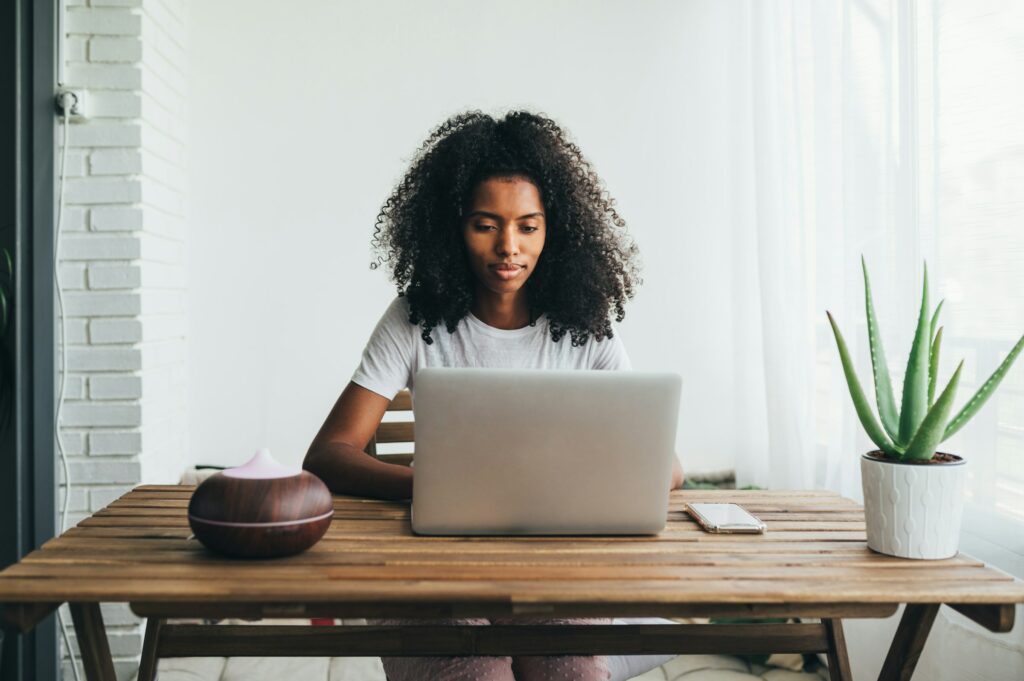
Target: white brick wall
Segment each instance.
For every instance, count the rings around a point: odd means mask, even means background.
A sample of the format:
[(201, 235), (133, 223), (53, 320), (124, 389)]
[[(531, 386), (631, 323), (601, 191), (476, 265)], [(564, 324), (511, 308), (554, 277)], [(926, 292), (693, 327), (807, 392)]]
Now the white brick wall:
[[(185, 164), (186, 29), (184, 0), (78, 0), (66, 3), (65, 86), (86, 92), (89, 119), (70, 125), (63, 231), (59, 265), (64, 295), (68, 371), (61, 426), (63, 444), (69, 460), (71, 487), (69, 522), (77, 522), (141, 482), (176, 482), (187, 465), (185, 407)], [(143, 635), (137, 619), (123, 606), (103, 609), (119, 679), (129, 678), (135, 669)]]

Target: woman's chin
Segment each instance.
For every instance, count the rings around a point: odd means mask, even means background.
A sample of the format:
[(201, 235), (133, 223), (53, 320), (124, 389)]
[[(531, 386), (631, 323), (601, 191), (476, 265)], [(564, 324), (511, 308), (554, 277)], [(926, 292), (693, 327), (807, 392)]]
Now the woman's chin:
[(505, 295), (513, 294), (521, 290), (525, 283), (525, 279), (521, 280), (501, 281), (496, 281), (492, 279), (486, 283), (486, 287), (494, 293)]

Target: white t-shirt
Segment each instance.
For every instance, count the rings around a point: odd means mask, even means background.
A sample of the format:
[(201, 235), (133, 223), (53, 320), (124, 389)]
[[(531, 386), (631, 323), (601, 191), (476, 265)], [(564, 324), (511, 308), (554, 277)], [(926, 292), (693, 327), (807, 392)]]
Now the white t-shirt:
[(352, 382), (390, 399), (407, 386), (413, 393), (415, 372), (424, 367), (473, 367), (496, 368), (629, 370), (631, 364), (618, 334), (598, 342), (591, 336), (584, 346), (573, 347), (568, 333), (557, 343), (552, 340), (547, 315), (542, 315), (534, 325), (512, 330), (499, 329), (486, 324), (470, 313), (461, 320), (453, 333), (449, 333), (442, 322), (430, 332), (433, 343), (429, 345), (422, 339), (420, 326), (409, 322), (408, 298), (396, 297), (378, 322), (363, 352), (361, 362), (351, 378)]

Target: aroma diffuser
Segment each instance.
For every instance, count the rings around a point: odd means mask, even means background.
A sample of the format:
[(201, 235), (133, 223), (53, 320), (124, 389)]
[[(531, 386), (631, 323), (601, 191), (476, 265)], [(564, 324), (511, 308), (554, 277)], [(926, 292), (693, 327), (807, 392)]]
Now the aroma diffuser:
[(324, 483), (311, 473), (281, 465), (270, 456), (269, 450), (262, 449), (245, 465), (220, 472), (208, 478), (199, 485), (191, 497), (188, 510), (189, 523), (196, 538), (208, 548), (216, 552), (237, 557), (271, 557), (295, 554), (312, 547), (327, 531), (333, 515), (332, 496)]

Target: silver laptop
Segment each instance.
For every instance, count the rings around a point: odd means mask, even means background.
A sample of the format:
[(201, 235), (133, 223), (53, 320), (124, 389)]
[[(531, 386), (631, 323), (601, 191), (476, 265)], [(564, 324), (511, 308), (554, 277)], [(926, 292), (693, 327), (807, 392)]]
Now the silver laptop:
[(677, 374), (622, 371), (603, 371), (425, 368), (416, 373), (414, 406), (415, 438), (412, 526), (414, 533), (435, 535), (610, 534), (656, 534), (665, 528), (682, 380)]

